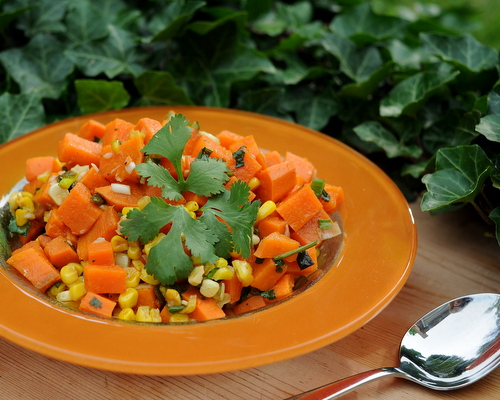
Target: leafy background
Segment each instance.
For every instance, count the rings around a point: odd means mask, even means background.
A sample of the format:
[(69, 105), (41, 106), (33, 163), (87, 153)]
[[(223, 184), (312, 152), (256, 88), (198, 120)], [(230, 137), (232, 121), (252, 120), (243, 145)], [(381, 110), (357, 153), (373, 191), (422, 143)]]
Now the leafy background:
[(410, 201), (420, 201), (422, 210), (434, 213), (449, 211), (469, 204), (485, 222), (485, 232), (500, 241), (500, 146), (499, 36), (494, 30), (500, 15), (500, 2), (495, 0), (426, 2), (378, 0), (312, 0), (308, 1), (236, 0), (187, 1), (137, 0), (0, 0), (0, 144), (53, 121), (77, 115), (135, 106), (191, 104), (242, 109), (295, 121), (348, 143), (380, 165), (395, 181)]

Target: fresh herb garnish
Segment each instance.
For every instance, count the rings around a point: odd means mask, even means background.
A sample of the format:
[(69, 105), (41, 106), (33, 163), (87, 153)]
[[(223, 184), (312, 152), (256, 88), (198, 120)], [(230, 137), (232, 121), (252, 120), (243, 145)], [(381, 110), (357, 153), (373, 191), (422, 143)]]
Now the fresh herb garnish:
[(244, 158), (245, 154), (245, 148), (246, 147), (242, 146), (235, 152), (233, 152), (233, 156), (235, 160), (236, 164), (235, 163), (236, 168), (240, 168), (245, 166)]
[(17, 234), (20, 234), (27, 237), (30, 226), (31, 223), (29, 222), (22, 226), (17, 225), (16, 220), (14, 216), (13, 215), (9, 221), (9, 223), (8, 228), (10, 232)]
[(314, 241), (290, 251), (277, 256), (273, 258), (275, 262), (276, 261), (279, 261), (291, 256), (299, 253), (315, 246), (318, 242), (318, 240)]
[(102, 308), (102, 303), (98, 298), (94, 296), (90, 301), (89, 303), (92, 307), (97, 308)]
[(250, 189), (246, 183), (237, 180), (228, 191), (223, 185), (227, 179), (227, 166), (223, 161), (212, 158), (192, 160), (189, 176), (185, 180), (181, 168), (182, 154), (186, 143), (190, 136), (189, 122), (180, 114), (172, 117), (145, 147), (143, 152), (164, 156), (173, 164), (178, 176), (177, 180), (162, 166), (149, 162), (139, 164), (136, 168), (140, 175), (147, 180), (148, 184), (161, 188), (162, 196), (171, 200), (181, 200), (183, 191), (191, 191), (199, 195), (208, 197), (208, 202), (200, 209), (201, 217), (193, 219), (183, 205), (171, 205), (161, 198), (153, 196), (150, 201), (142, 210), (134, 209), (127, 214), (127, 220), (121, 222), (121, 232), (132, 240), (139, 240), (144, 244), (156, 238), (164, 226), (170, 224), (170, 230), (159, 238), (157, 243), (151, 247), (145, 269), (164, 285), (169, 285), (188, 277), (193, 267), (192, 258), (186, 254), (186, 247), (194, 257), (200, 258), (202, 263), (215, 263), (219, 257), (228, 258), (233, 250), (245, 258), (250, 256), (251, 243), (253, 226), (260, 203), (259, 201), (249, 202), (248, 197)]

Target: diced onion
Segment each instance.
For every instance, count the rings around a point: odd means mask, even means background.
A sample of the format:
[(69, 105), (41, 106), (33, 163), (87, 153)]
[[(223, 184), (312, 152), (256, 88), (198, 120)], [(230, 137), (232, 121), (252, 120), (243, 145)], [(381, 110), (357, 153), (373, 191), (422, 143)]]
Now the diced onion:
[(122, 184), (116, 183), (112, 183), (111, 186), (111, 190), (116, 193), (121, 194), (131, 195), (131, 189), (129, 185)]
[(102, 157), (106, 159), (108, 159), (112, 157), (113, 155), (113, 153), (111, 152), (107, 152), (109, 153), (105, 153)]
[(132, 161), (125, 166), (125, 171), (129, 174), (131, 174), (136, 166), (136, 164)]

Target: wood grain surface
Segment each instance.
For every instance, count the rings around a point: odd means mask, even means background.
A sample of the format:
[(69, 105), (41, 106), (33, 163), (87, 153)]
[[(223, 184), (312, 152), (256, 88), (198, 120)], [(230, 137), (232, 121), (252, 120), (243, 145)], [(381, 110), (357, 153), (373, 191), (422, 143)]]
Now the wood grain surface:
[[(419, 234), (419, 249), (413, 270), (406, 285), (394, 300), (377, 316), (362, 328), (342, 340), (303, 356), (257, 368), (220, 374), (178, 377), (138, 376), (102, 371), (73, 365), (46, 357), (20, 347), (0, 338), (0, 399), (41, 399), (45, 400), (72, 399), (232, 399), (282, 399), (347, 376), (378, 367), (397, 365), (400, 339), (412, 324), (430, 309), (453, 298), (480, 292), (498, 292), (500, 288), (500, 248), (494, 238), (484, 236), (484, 227), (469, 209), (436, 216), (422, 213), (416, 203), (412, 207)], [(345, 400), (362, 399), (407, 400), (422, 399), (500, 399), (500, 368), (484, 379), (463, 389), (447, 392), (435, 392), (401, 379), (387, 378), (368, 384), (345, 396)], [(131, 338), (131, 345), (140, 345), (140, 338)]]

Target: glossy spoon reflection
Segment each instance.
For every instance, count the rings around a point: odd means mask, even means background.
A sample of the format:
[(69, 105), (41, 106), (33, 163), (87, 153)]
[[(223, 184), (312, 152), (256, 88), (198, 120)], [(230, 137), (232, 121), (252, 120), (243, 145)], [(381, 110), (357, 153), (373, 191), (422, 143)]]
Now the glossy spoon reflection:
[(461, 297), (443, 304), (427, 314), (415, 323), (407, 332), (403, 338), (400, 349), (400, 365), (396, 367), (387, 367), (365, 372), (307, 392), (289, 399), (325, 400), (337, 398), (355, 389), (361, 385), (386, 376), (404, 378), (435, 390), (449, 390), (463, 387), (480, 379), (495, 369), (500, 362), (500, 294), (485, 293)]

